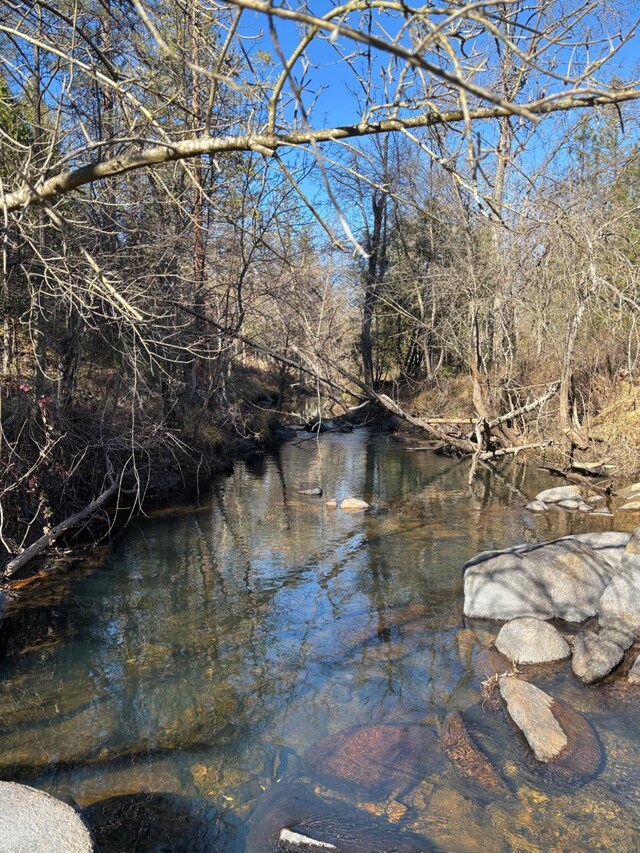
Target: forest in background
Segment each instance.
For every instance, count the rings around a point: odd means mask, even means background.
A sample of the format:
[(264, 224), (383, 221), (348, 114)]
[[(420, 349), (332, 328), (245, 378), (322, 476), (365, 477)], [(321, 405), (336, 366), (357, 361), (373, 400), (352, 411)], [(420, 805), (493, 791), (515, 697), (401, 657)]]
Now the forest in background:
[(0, 550), (8, 577), (51, 544), (96, 522), (108, 527), (117, 503), (124, 518), (180, 483), (191, 487), (231, 447), (265, 445), (279, 421), (303, 421), (318, 403), (336, 416), (367, 402), (424, 429), (437, 445), (487, 460), (545, 447), (558, 467), (625, 477), (640, 469), (640, 356), (638, 54), (633, 4), (572, 2), (436, 3), (419, 8), (385, 0), (273, 5), (257, 0), (59, 0), (8, 1), (0, 15), (0, 160), (2, 373), (1, 390)]

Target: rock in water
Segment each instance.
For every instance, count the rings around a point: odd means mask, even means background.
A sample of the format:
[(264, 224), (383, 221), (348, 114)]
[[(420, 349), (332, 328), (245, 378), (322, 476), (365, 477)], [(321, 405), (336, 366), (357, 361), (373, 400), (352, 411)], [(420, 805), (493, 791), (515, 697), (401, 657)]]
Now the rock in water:
[(339, 506), (341, 510), (351, 512), (358, 512), (367, 510), (370, 505), (363, 500), (352, 497), (346, 497)]
[(599, 603), (600, 621), (601, 626), (624, 629), (640, 638), (640, 528), (636, 528), (629, 539), (622, 555), (620, 572), (616, 574), (603, 592)]
[(496, 770), (485, 755), (473, 742), (468, 732), (462, 716), (457, 710), (449, 713), (445, 719), (441, 739), (441, 743), (451, 761), (464, 776), (479, 784), (484, 789), (494, 792), (507, 793), (508, 789)]
[(534, 500), (525, 505), (525, 509), (526, 509), (532, 512), (544, 512), (548, 511), (549, 507), (546, 503), (538, 500)]
[(90, 853), (94, 849), (90, 834), (78, 814), (68, 805), (43, 792), (30, 787), (9, 782), (0, 782), (0, 849), (8, 852), (23, 853)]
[[(434, 846), (423, 837), (392, 827), (387, 821), (381, 820), (343, 803), (331, 802), (314, 794), (302, 784), (288, 782), (275, 784), (261, 799), (250, 820), (250, 829), (245, 853), (281, 853), (282, 849), (295, 853), (330, 853), (333, 849), (343, 853), (424, 853), (434, 850)], [(315, 846), (304, 846), (304, 839), (312, 841)], [(288, 830), (284, 835), (286, 847), (282, 845), (283, 830)]]
[(509, 714), (523, 734), (538, 761), (543, 763), (549, 775), (565, 783), (583, 784), (596, 775), (603, 763), (603, 752), (595, 732), (586, 719), (566, 705), (533, 685), (510, 676), (500, 679), (500, 692), (506, 703)]
[(616, 642), (605, 635), (599, 635), (589, 631), (583, 631), (575, 637), (572, 664), (573, 672), (579, 680), (585, 683), (593, 683), (602, 679), (618, 666), (624, 656), (624, 649)]
[(544, 619), (555, 618), (579, 622), (597, 614), (601, 596), (613, 573), (613, 567), (587, 543), (571, 538), (563, 538), (540, 545), (526, 545), (496, 552), (482, 552), (464, 566), (464, 612), (468, 617), (508, 620), (524, 616), (533, 616)]
[(577, 510), (580, 506), (582, 502), (578, 499), (564, 499), (557, 502), (557, 506), (558, 506), (564, 509), (573, 510)]
[(178, 795), (160, 794), (139, 794), (128, 796), (116, 796), (96, 803), (84, 810), (83, 814), (93, 833), (99, 853), (122, 853), (128, 851), (139, 853), (159, 853), (164, 850), (173, 853), (208, 853), (225, 848), (237, 834), (236, 828), (222, 822), (211, 802)]
[(538, 761), (548, 762), (558, 758), (568, 745), (568, 738), (554, 715), (552, 710), (553, 698), (535, 686), (514, 677), (507, 676), (500, 679), (500, 692), (506, 703), (509, 715), (524, 735)]
[(581, 491), (579, 486), (575, 485), (569, 485), (567, 486), (555, 487), (544, 490), (537, 494), (534, 500), (546, 503), (558, 503), (564, 500), (581, 500)]
[(571, 652), (569, 646), (558, 630), (548, 623), (534, 617), (523, 617), (509, 621), (501, 628), (495, 643), (497, 649), (510, 660), (518, 664), (537, 664), (561, 660), (570, 656)]
[(384, 724), (355, 726), (319, 741), (310, 747), (305, 756), (315, 774), (324, 784), (337, 790), (355, 791), (364, 798), (376, 801), (388, 798), (391, 794), (409, 790), (441, 764), (442, 760), (436, 734), (431, 728), (415, 725)]
[(319, 487), (307, 488), (309, 489), (298, 490), (299, 495), (312, 496), (319, 497), (323, 495), (323, 490)]
[(628, 679), (630, 683), (635, 685), (640, 684), (640, 654), (636, 659), (628, 674)]

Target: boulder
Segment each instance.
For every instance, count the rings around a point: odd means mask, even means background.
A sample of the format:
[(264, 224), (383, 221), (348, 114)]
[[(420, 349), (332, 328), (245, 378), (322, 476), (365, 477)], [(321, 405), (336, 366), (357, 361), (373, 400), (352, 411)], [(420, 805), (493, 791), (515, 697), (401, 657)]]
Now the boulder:
[(337, 501), (334, 497), (334, 499), (331, 499), (326, 502), (325, 506), (329, 508), (336, 508), (337, 506)]
[(628, 679), (631, 684), (640, 684), (640, 654), (636, 659), (628, 674)]
[(316, 742), (306, 751), (305, 758), (313, 771), (313, 776), (329, 787), (338, 790), (354, 791), (368, 799), (378, 801), (386, 799), (394, 793), (407, 791), (435, 770), (443, 762), (436, 735), (432, 728), (418, 725), (380, 724), (355, 726)]
[(576, 623), (597, 615), (600, 599), (613, 574), (612, 565), (588, 544), (573, 537), (566, 537), (540, 545), (522, 545), (502, 551), (481, 553), (464, 566), (464, 612), (467, 617), (508, 620), (524, 616), (534, 616), (542, 619), (559, 618)]
[(605, 532), (597, 532), (581, 534), (563, 537), (565, 539), (576, 541), (587, 545), (607, 561), (616, 572), (621, 569), (626, 547), (630, 539), (630, 533), (620, 532), (609, 531)]
[(579, 680), (585, 683), (593, 683), (600, 680), (610, 673), (621, 661), (624, 656), (624, 649), (609, 637), (596, 634), (590, 631), (584, 631), (576, 636), (574, 643), (572, 666), (573, 672)]
[(558, 503), (564, 500), (581, 499), (581, 490), (579, 486), (575, 485), (568, 485), (566, 486), (554, 487), (542, 491), (536, 495), (535, 500), (545, 503)]
[(507, 793), (508, 789), (500, 776), (485, 754), (475, 745), (469, 734), (463, 718), (459, 711), (449, 712), (445, 719), (441, 736), (441, 743), (449, 758), (463, 776), (478, 784), (482, 789), (500, 793)]
[(524, 508), (532, 512), (546, 512), (549, 508), (548, 504), (538, 500), (535, 500), (528, 503)]
[(602, 639), (610, 640), (620, 647), (624, 652), (634, 644), (634, 634), (624, 625), (606, 627), (601, 630), (598, 636)]
[(53, 853), (58, 850), (67, 853), (89, 853), (94, 849), (90, 834), (80, 817), (73, 808), (42, 791), (23, 785), (7, 782), (0, 782), (0, 849), (4, 851), (24, 851), (30, 853)]
[[(237, 843), (239, 833), (237, 827), (220, 816), (210, 800), (201, 799), (164, 793), (142, 793), (129, 796), (116, 796), (94, 803), (83, 811), (83, 816), (92, 831), (97, 849), (102, 853), (122, 853), (128, 851), (139, 853), (159, 853), (164, 850), (176, 853), (208, 853), (212, 851), (225, 850)], [(55, 848), (47, 847), (52, 853)]]
[(555, 502), (557, 506), (569, 510), (578, 510), (582, 503), (581, 499), (564, 499), (559, 501)]
[(602, 627), (626, 630), (636, 636), (640, 636), (640, 528), (637, 528), (629, 538), (621, 558), (620, 571), (616, 573), (604, 591), (599, 602), (599, 620)]
[(367, 510), (370, 505), (363, 500), (352, 497), (346, 497), (339, 506), (343, 511), (354, 512), (359, 512)]
[(310, 496), (319, 497), (323, 495), (323, 490), (319, 487), (315, 487), (311, 488), (298, 490), (298, 494), (306, 496)]
[(570, 647), (557, 629), (549, 623), (534, 617), (523, 617), (509, 621), (501, 628), (495, 643), (497, 649), (510, 660), (518, 664), (537, 664), (561, 660), (569, 657), (571, 653)]
[(557, 780), (562, 784), (584, 784), (596, 775), (603, 763), (603, 751), (595, 732), (587, 720), (568, 706), (533, 685), (511, 676), (505, 676), (500, 681), (500, 691), (506, 703), (509, 715), (520, 729), (549, 781)]
[(506, 704), (510, 717), (522, 732), (538, 761), (548, 762), (558, 758), (568, 745), (568, 738), (552, 711), (553, 698), (532, 684), (510, 676), (506, 676), (500, 679), (500, 693)]

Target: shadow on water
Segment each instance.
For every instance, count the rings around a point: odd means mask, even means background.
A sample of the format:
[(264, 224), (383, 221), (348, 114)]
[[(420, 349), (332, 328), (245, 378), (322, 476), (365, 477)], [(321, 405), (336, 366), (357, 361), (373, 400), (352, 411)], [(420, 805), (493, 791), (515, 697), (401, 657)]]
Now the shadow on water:
[[(581, 787), (539, 772), (510, 721), (484, 706), (478, 659), (494, 640), (498, 626), (463, 619), (461, 566), (478, 552), (604, 529), (608, 520), (552, 511), (536, 517), (523, 509), (524, 498), (553, 483), (547, 476), (518, 467), (485, 471), (468, 487), (468, 464), (424, 453), (410, 453), (400, 445), (361, 432), (288, 443), (276, 455), (238, 465), (233, 476), (216, 484), (205, 504), (141, 524), (118, 544), (103, 571), (74, 571), (35, 608), (24, 608), (9, 617), (7, 655), (0, 667), (0, 769), (2, 777), (33, 784), (82, 807), (103, 850), (119, 850), (118, 829), (133, 850), (200, 850), (199, 844), (228, 853), (273, 849), (283, 821), (310, 835), (321, 835), (343, 851), (440, 850), (633, 850), (640, 817), (640, 704), (611, 683), (592, 689), (576, 683), (566, 662), (539, 673), (530, 679), (583, 716), (595, 732), (606, 759)], [(366, 756), (376, 766), (389, 761), (399, 782), (379, 799), (353, 781), (352, 763), (367, 767)], [(363, 497), (373, 505), (368, 513), (350, 514), (325, 506), (327, 498)], [(452, 718), (469, 727), (446, 757), (438, 743), (439, 732), (450, 732)], [(469, 767), (496, 774), (496, 792), (485, 790)], [(301, 489), (322, 486), (323, 498), (300, 495)], [(398, 732), (428, 738), (417, 746)], [(492, 771), (478, 757), (478, 748), (492, 765)]]

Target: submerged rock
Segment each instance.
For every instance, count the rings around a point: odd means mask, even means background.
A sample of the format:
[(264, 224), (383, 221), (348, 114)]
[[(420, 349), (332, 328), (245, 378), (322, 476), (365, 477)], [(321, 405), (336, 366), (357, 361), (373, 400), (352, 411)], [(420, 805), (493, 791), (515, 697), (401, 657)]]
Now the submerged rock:
[(610, 673), (622, 660), (624, 656), (624, 649), (609, 637), (596, 634), (590, 631), (584, 631), (575, 636), (572, 664), (573, 672), (579, 680), (585, 683), (593, 683), (600, 680)]
[(208, 853), (221, 849), (238, 834), (236, 828), (220, 820), (216, 810), (210, 802), (177, 795), (145, 793), (131, 796), (118, 796), (98, 802), (83, 811), (83, 816), (90, 827), (99, 853), (122, 853), (129, 850), (138, 853), (159, 853), (164, 850), (173, 853)]
[[(36, 768), (51, 765), (101, 763), (127, 757), (141, 756), (164, 750), (182, 749), (202, 745), (208, 745), (215, 739), (220, 740), (231, 727), (239, 708), (238, 700), (231, 690), (222, 685), (215, 691), (199, 697), (196, 702), (188, 691), (181, 690), (182, 679), (173, 681), (158, 680), (157, 684), (147, 686), (148, 705), (138, 719), (138, 726), (121, 733), (121, 715), (116, 701), (112, 699), (100, 699), (77, 713), (44, 721), (36, 725), (24, 725), (11, 730), (0, 731), (0, 768)], [(175, 684), (175, 700), (172, 705), (165, 701), (168, 685)]]
[(442, 757), (438, 745), (437, 737), (433, 729), (419, 725), (382, 724), (378, 725), (360, 725), (345, 730), (317, 742), (310, 747), (304, 756), (315, 774), (324, 784), (335, 789), (353, 790), (368, 799), (376, 801), (388, 798), (392, 793), (406, 791), (432, 772), (442, 763)]
[(534, 617), (522, 617), (510, 621), (501, 628), (495, 643), (497, 649), (510, 660), (522, 664), (537, 664), (561, 660), (570, 656), (571, 652), (570, 647), (557, 629), (553, 626), (546, 622)]
[(541, 763), (550, 779), (556, 779), (563, 783), (583, 784), (597, 774), (603, 763), (603, 751), (595, 732), (587, 720), (568, 706), (533, 685), (513, 677), (503, 677), (500, 682), (500, 691), (506, 703), (509, 715), (523, 733), (537, 760)]
[[(250, 821), (250, 829), (245, 853), (277, 853), (283, 849), (295, 853), (337, 850), (342, 853), (425, 853), (434, 849), (433, 845), (423, 837), (413, 833), (400, 831), (385, 821), (341, 803), (329, 801), (314, 794), (304, 785), (296, 783), (279, 783), (270, 788), (261, 799)], [(304, 846), (304, 838), (311, 840), (315, 846)], [(286, 846), (282, 846), (283, 830), (289, 830), (284, 836)]]
[(459, 710), (449, 713), (445, 719), (441, 739), (441, 743), (451, 761), (464, 776), (478, 784), (484, 789), (494, 792), (507, 793), (508, 789), (500, 776), (485, 754), (474, 744), (469, 734), (463, 718)]
[(575, 485), (568, 485), (566, 486), (554, 487), (542, 491), (536, 495), (535, 500), (545, 503), (558, 503), (565, 500), (581, 499), (581, 490), (579, 486)]
[(58, 850), (67, 853), (89, 853), (94, 849), (91, 837), (81, 818), (73, 808), (46, 793), (27, 786), (8, 782), (0, 782), (0, 849), (8, 852), (12, 851), (28, 853), (53, 853)]
[(351, 512), (358, 512), (367, 510), (370, 505), (363, 500), (352, 497), (347, 497), (340, 503), (340, 510)]
[(473, 665), (474, 672), (479, 678), (484, 679), (491, 678), (497, 674), (502, 675), (510, 672), (513, 668), (511, 662), (495, 649), (488, 649), (480, 652), (474, 660)]
[(600, 599), (613, 573), (612, 565), (587, 543), (567, 537), (539, 545), (524, 545), (502, 551), (481, 553), (464, 566), (464, 614), (470, 617), (507, 620), (523, 616), (533, 616), (541, 618), (561, 618), (568, 621), (579, 622), (597, 614)]

